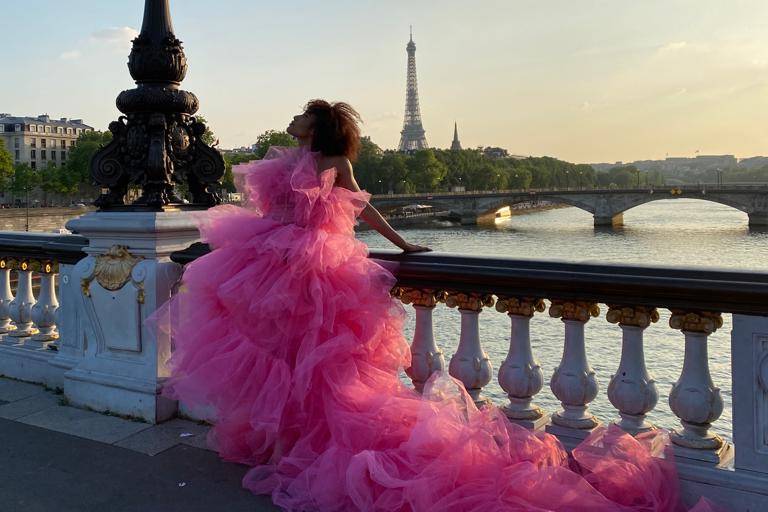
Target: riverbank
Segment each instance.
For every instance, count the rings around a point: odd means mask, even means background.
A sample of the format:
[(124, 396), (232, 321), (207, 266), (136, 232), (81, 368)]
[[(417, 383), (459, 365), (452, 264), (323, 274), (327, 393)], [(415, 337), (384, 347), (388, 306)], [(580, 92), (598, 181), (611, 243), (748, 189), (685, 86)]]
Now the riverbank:
[[(460, 215), (447, 211), (441, 212), (416, 214), (407, 216), (384, 216), (388, 223), (395, 229), (409, 228), (434, 229), (457, 227), (461, 225)], [(535, 203), (516, 208), (506, 208), (501, 211), (478, 218), (478, 224), (487, 224), (496, 220), (516, 216), (521, 216), (556, 209), (569, 207), (569, 205), (559, 204), (549, 204)], [(361, 219), (355, 231), (367, 231), (373, 229)]]
[(93, 207), (47, 207), (45, 208), (22, 208), (6, 208), (0, 209), (0, 231), (26, 231), (27, 225), (27, 212), (29, 217), (29, 232), (56, 232), (64, 227), (67, 221), (75, 217), (82, 215), (88, 211), (93, 210)]

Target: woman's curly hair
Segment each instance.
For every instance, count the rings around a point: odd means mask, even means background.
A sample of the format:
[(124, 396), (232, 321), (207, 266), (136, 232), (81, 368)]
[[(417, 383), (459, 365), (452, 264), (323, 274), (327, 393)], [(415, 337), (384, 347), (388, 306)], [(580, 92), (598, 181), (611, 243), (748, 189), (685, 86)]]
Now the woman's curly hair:
[(354, 162), (357, 158), (360, 148), (360, 130), (359, 125), (361, 118), (357, 111), (348, 104), (343, 102), (330, 103), (320, 99), (315, 99), (308, 102), (305, 108), (305, 113), (310, 114), (314, 117), (314, 132), (311, 149), (327, 156), (346, 156), (349, 160)]

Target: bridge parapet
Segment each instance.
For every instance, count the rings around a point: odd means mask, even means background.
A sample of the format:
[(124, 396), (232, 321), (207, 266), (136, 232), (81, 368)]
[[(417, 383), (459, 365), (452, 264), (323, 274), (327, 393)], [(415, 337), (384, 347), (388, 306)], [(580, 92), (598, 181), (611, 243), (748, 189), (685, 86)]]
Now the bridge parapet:
[[(413, 363), (407, 372), (417, 387), (433, 372), (447, 367), (433, 335), (432, 312), (442, 303), (458, 309), (462, 318), (459, 344), (448, 371), (462, 381), (481, 406), (489, 402), (481, 393), (493, 377), (494, 362), (485, 352), (479, 330), (481, 313), (491, 308), (510, 317), (509, 353), (499, 367), (498, 380), (510, 399), (503, 409), (511, 420), (531, 429), (546, 429), (571, 447), (600, 425), (613, 422), (633, 435), (655, 427), (647, 415), (657, 407), (658, 395), (652, 375), (668, 360), (646, 360), (642, 334), (655, 327), (661, 308), (670, 311), (669, 332), (679, 332), (684, 363), (670, 398), (669, 411), (680, 420), (671, 435), (686, 498), (706, 496), (736, 511), (762, 510), (768, 499), (768, 356), (768, 273), (659, 267), (564, 263), (432, 253), (405, 255), (391, 251), (372, 251), (373, 259), (397, 261), (395, 296), (416, 308), (417, 329), (412, 342)], [(67, 398), (79, 395), (81, 405), (118, 411), (135, 389), (130, 387), (119, 361), (130, 356), (132, 366), (160, 373), (167, 354), (151, 344), (160, 334), (146, 331), (145, 345), (127, 347), (127, 338), (111, 337), (99, 354), (113, 362), (101, 367), (101, 378), (115, 383), (111, 394), (83, 395), (66, 384), (74, 370), (90, 360), (101, 341), (83, 343), (84, 339), (94, 340), (94, 326), (82, 304), (111, 311), (113, 321), (122, 316), (138, 323), (161, 302), (148, 297), (154, 291), (132, 285), (143, 276), (134, 263), (129, 274), (112, 265), (100, 266), (106, 272), (97, 283), (87, 271), (99, 242), (76, 236), (0, 235), (0, 293), (0, 322), (8, 331), (0, 336), (0, 373), (61, 388)], [(562, 407), (548, 410), (535, 402), (545, 380), (531, 345), (531, 317), (545, 311), (562, 322), (562, 357), (549, 382)], [(622, 348), (621, 362), (613, 375), (602, 375), (591, 367), (584, 332), (606, 312), (605, 321), (616, 325)], [(707, 353), (708, 337), (723, 325), (723, 315), (732, 315), (732, 416), (723, 414), (722, 386), (728, 391), (727, 382), (713, 382)], [(55, 311), (58, 294), (63, 304), (54, 315), (58, 339), (35, 340), (33, 331), (51, 328), (50, 316), (29, 314), (35, 301)], [(608, 379), (608, 398), (615, 408), (615, 417), (599, 417), (589, 406), (599, 393), (598, 381)], [(53, 273), (56, 267), (37, 267), (34, 258), (58, 264), (61, 278), (57, 289), (41, 278), (38, 292), (29, 284), (34, 273)], [(206, 245), (198, 244), (169, 254), (179, 269), (209, 250)], [(710, 425), (731, 421), (732, 441), (715, 433)], [(20, 307), (8, 314), (4, 306), (12, 294)], [(131, 289), (114, 288), (126, 275)], [(103, 260), (127, 261), (121, 252)], [(139, 318), (133, 316), (139, 304), (146, 306)]]

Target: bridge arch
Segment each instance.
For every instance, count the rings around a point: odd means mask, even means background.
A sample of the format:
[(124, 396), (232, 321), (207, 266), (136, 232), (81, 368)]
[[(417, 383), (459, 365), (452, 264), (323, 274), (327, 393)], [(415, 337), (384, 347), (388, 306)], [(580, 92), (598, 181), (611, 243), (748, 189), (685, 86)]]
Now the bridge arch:
[[(723, 197), (715, 193), (710, 193), (699, 196), (693, 196), (687, 195), (681, 198), (717, 203), (730, 207), (745, 213), (750, 213), (750, 208), (742, 202), (739, 202), (727, 197)], [(630, 205), (614, 213), (621, 214), (632, 209), (652, 202), (664, 200), (675, 200), (678, 198), (670, 197), (663, 193), (657, 194), (650, 194), (632, 200)]]
[(511, 207), (517, 204), (528, 202), (541, 202), (545, 201), (549, 203), (558, 204), (563, 204), (581, 209), (591, 214), (595, 213), (594, 205), (572, 198), (565, 196), (543, 196), (527, 195), (529, 196), (506, 197), (482, 206), (478, 211), (478, 216), (482, 216), (490, 214), (497, 211), (502, 208), (507, 207)]

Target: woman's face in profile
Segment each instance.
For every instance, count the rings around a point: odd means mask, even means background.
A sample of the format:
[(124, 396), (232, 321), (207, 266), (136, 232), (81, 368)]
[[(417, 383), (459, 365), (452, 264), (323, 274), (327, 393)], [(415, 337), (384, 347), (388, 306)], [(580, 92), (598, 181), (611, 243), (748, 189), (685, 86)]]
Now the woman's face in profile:
[(286, 129), (287, 133), (297, 138), (308, 138), (312, 136), (313, 132), (313, 125), (314, 123), (313, 116), (305, 112), (294, 117), (292, 121)]

